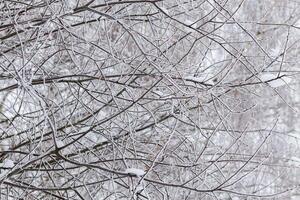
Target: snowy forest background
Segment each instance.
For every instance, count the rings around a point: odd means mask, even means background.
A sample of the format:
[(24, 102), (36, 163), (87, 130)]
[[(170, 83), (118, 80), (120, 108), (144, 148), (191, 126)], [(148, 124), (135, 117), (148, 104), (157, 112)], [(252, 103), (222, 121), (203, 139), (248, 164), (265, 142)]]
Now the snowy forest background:
[(300, 199), (300, 151), (299, 147), (300, 131), (299, 109), (300, 17), (300, 1), (296, 0), (69, 0), (23, 0), (19, 1), (1, 0), (0, 7), (0, 199), (70, 199), (104, 200), (120, 199), (187, 200), (202, 199), (231, 200), (274, 199), (295, 200)]

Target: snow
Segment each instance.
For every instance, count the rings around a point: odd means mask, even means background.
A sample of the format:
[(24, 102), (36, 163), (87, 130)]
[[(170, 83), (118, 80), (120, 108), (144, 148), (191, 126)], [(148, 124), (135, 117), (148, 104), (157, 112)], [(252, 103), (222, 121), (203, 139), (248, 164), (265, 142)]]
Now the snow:
[(296, 27), (300, 27), (300, 20), (296, 21), (297, 22), (293, 25)]
[(265, 74), (262, 74), (260, 78), (261, 80), (261, 81), (265, 82), (270, 80), (276, 78), (276, 76), (272, 74), (267, 73), (263, 73)]
[(4, 170), (4, 171), (0, 173), (0, 179), (5, 178), (3, 177), (7, 176), (8, 171), (6, 170)]
[(6, 159), (6, 161), (5, 159), (3, 163), (0, 163), (0, 167), (7, 168), (13, 168), (14, 166), (14, 162), (11, 160), (10, 159)]
[(62, 140), (56, 139), (56, 143), (58, 148), (60, 148), (64, 146), (65, 146), (65, 144)]
[(299, 200), (300, 196), (300, 195), (295, 195), (291, 197), (291, 200)]
[(204, 82), (204, 78), (202, 77), (200, 77), (188, 76), (184, 78), (188, 81), (202, 82)]
[(127, 173), (131, 175), (134, 175), (139, 177), (144, 175), (145, 174), (144, 170), (136, 168), (127, 168), (125, 171), (125, 173)]
[(98, 139), (94, 141), (97, 141), (99, 143), (107, 142), (108, 140), (103, 136), (98, 137), (100, 138), (96, 138)]
[[(290, 77), (284, 76), (280, 78), (277, 78), (277, 76), (272, 74), (265, 74), (261, 75), (260, 79), (264, 82), (268, 82), (268, 83), (271, 87), (275, 88), (279, 87), (284, 86), (290, 83), (292, 79)], [(272, 80), (273, 79), (275, 80)]]
[(293, 133), (289, 134), (290, 136), (295, 138), (296, 139), (300, 139), (300, 135), (297, 133)]
[(211, 78), (201, 77), (187, 76), (183, 78), (187, 81), (193, 82), (193, 84), (188, 84), (188, 83), (186, 84), (192, 86), (196, 83), (194, 82), (199, 83), (203, 83), (211, 85), (214, 85), (214, 83), (212, 79)]
[(154, 91), (155, 94), (161, 97), (165, 95), (162, 91)]
[(91, 130), (91, 127), (89, 126), (85, 126), (81, 128), (80, 127), (80, 132), (87, 132)]
[(186, 19), (185, 24), (192, 27), (193, 28), (197, 28), (197, 23), (192, 22), (194, 21), (187, 20)]
[(77, 0), (67, 0), (69, 1), (65, 1), (65, 7), (68, 9), (75, 9), (77, 4)]
[(106, 118), (108, 116), (107, 112), (101, 110), (98, 115), (100, 119)]
[(300, 158), (298, 157), (291, 157), (291, 161), (292, 160), (296, 162), (299, 162), (300, 164)]
[(169, 15), (169, 13), (167, 9), (168, 8), (162, 7), (161, 6), (161, 10), (167, 15)]
[(9, 150), (9, 145), (10, 147), (8, 140), (5, 140), (5, 139), (1, 141), (0, 146), (0, 150), (1, 148), (4, 152), (5, 151)]
[[(204, 60), (203, 65), (204, 66), (206, 67), (217, 64), (218, 63), (224, 61), (226, 56), (224, 50), (218, 49), (213, 49), (209, 52), (208, 52)], [(212, 69), (213, 71), (213, 68)]]
[(281, 47), (282, 45), (279, 41), (278, 44), (277, 43), (275, 47), (271, 49), (271, 52), (270, 52), (272, 56), (277, 56), (281, 54), (283, 50), (282, 49)]
[(141, 185), (139, 185), (136, 187), (136, 191), (139, 192), (143, 191), (144, 189), (145, 188)]

